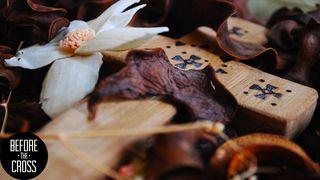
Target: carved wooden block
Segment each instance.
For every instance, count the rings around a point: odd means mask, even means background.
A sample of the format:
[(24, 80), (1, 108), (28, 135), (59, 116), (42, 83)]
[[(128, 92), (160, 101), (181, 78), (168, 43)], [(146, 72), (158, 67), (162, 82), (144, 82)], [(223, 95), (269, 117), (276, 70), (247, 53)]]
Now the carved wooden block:
[[(239, 109), (236, 119), (233, 123), (236, 128), (242, 133), (257, 132), (266, 132), (278, 134), (286, 136), (290, 138), (301, 132), (308, 124), (311, 119), (315, 109), (318, 97), (317, 91), (313, 89), (258, 70), (239, 62), (231, 61), (225, 63), (220, 57), (212, 53), (214, 45), (215, 32), (209, 28), (203, 27), (195, 32), (180, 39), (172, 39), (162, 36), (157, 36), (145, 44), (140, 48), (155, 48), (160, 47), (164, 49), (172, 65), (179, 69), (188, 70), (198, 70), (202, 69), (209, 64), (215, 69), (217, 78), (235, 97), (239, 105)], [(264, 36), (265, 29), (257, 25), (241, 20), (233, 19), (230, 24), (229, 31), (238, 37), (233, 37), (238, 40), (249, 41), (246, 39), (251, 39), (250, 43), (264, 44), (266, 40)], [(103, 53), (109, 58), (124, 61), (126, 56), (126, 52), (119, 53), (111, 52)], [(243, 25), (247, 22), (247, 26)], [(257, 28), (257, 31), (252, 30)]]

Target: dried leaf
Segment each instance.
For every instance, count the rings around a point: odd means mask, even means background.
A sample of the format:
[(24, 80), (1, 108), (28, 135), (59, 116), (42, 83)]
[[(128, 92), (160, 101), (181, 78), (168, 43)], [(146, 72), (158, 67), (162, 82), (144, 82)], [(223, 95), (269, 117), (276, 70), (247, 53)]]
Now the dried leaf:
[[(174, 104), (178, 103), (184, 105), (186, 112), (186, 119), (181, 121), (194, 120), (200, 120), (204, 119), (226, 123), (231, 121), (235, 108), (236, 102), (232, 96), (217, 82), (216, 83), (214, 78), (210, 78), (213, 74), (212, 70), (207, 69), (207, 74), (202, 71), (184, 71), (176, 68), (169, 63), (168, 59), (163, 50), (159, 49), (152, 49), (154, 50), (138, 51), (138, 50), (130, 52), (127, 58), (127, 65), (119, 72), (106, 78), (99, 82), (96, 88), (91, 95), (89, 99), (89, 107), (91, 114), (90, 118), (94, 118), (97, 105), (109, 97), (116, 97), (128, 99), (138, 99), (156, 96), (163, 98)], [(214, 91), (211, 82), (216, 86)], [(219, 99), (220, 95), (223, 97)]]

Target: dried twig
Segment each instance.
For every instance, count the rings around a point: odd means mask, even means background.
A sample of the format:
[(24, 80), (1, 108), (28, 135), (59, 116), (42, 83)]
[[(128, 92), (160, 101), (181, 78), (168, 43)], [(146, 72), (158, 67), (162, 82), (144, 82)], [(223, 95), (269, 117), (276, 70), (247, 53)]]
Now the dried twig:
[(8, 99), (1, 103), (0, 106), (2, 106), (3, 107), (5, 112), (4, 111), (4, 116), (1, 128), (0, 134), (4, 134), (5, 132), (6, 124), (7, 126), (8, 115), (9, 111), (8, 113), (8, 104), (10, 100), (12, 92), (13, 91), (10, 91), (8, 97)]

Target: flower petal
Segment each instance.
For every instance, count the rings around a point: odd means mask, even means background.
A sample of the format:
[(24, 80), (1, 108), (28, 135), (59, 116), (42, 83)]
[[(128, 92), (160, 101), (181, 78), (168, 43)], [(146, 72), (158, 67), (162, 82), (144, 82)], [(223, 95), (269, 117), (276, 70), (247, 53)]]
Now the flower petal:
[(40, 100), (42, 104), (42, 109), (52, 118), (60, 114), (60, 113), (73, 106), (77, 103), (93, 90), (95, 86), (99, 76), (99, 70), (102, 63), (102, 57), (101, 53), (96, 53), (90, 56), (78, 56), (65, 59), (54, 62), (50, 68), (43, 83), (42, 91), (41, 93)]
[(147, 5), (143, 4), (141, 5), (136, 7), (119, 14), (116, 14), (110, 17), (105, 24), (101, 27), (97, 33), (98, 34), (104, 31), (114, 28), (119, 28), (127, 26), (130, 22), (133, 17), (136, 13), (138, 11), (146, 6)]
[(140, 0), (120, 0), (114, 4), (110, 7), (103, 13), (97, 18), (94, 20), (90, 21), (90, 26), (95, 32), (99, 32), (100, 29), (108, 20), (110, 18), (114, 15), (119, 14), (132, 5), (136, 3), (140, 2)]
[(21, 50), (17, 53), (17, 55), (9, 59), (5, 59), (4, 62), (6, 66), (13, 67), (21, 67), (27, 69), (35, 69), (43, 67), (50, 64), (51, 63), (56, 60), (66, 58), (72, 56), (72, 54), (67, 53), (60, 51), (58, 45), (55, 43), (51, 43), (43, 46), (39, 45), (35, 45)]
[(88, 24), (86, 22), (79, 20), (75, 20), (71, 22), (68, 28), (68, 32), (72, 32), (78, 29), (86, 29), (90, 28)]
[(54, 61), (60, 59), (66, 58), (72, 56), (73, 54), (60, 51), (59, 48), (59, 41), (62, 40), (67, 32), (67, 28), (62, 28), (64, 29), (61, 29), (57, 36), (47, 44), (43, 45), (36, 45), (26, 48), (19, 50), (15, 56), (9, 59), (5, 59), (4, 62), (5, 65), (11, 67), (21, 67), (27, 69), (37, 69), (45, 66), (48, 65)]
[(87, 42), (75, 51), (76, 54), (89, 54), (100, 51), (109, 50), (126, 50), (135, 48), (141, 45), (145, 42), (150, 39), (155, 35), (159, 33), (165, 32), (169, 30), (167, 27), (149, 28), (137, 28), (129, 27), (127, 28), (121, 28), (111, 29), (107, 31), (105, 31), (101, 33), (94, 39)]

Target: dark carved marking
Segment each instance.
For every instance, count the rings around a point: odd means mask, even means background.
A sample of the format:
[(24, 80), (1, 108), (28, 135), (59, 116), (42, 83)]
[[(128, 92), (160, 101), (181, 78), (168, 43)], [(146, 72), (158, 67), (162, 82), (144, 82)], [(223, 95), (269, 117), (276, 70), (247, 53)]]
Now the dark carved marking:
[(245, 36), (243, 35), (249, 32), (247, 30), (243, 30), (242, 28), (235, 26), (230, 30), (229, 29), (229, 34), (233, 34), (239, 36), (240, 37)]
[(176, 46), (183, 46), (187, 44), (185, 43), (180, 41), (176, 41)]
[(249, 89), (260, 91), (263, 93), (260, 94), (256, 94), (255, 97), (257, 97), (257, 98), (265, 100), (268, 96), (269, 95), (271, 95), (279, 99), (283, 96), (282, 95), (281, 93), (277, 93), (273, 91), (278, 88), (272, 85), (268, 84), (267, 84), (265, 88), (263, 88), (260, 86), (256, 84), (253, 84)]
[(228, 73), (224, 70), (220, 68), (217, 70), (216, 69), (216, 73), (219, 74), (226, 74)]
[(192, 65), (196, 67), (197, 68), (201, 67), (202, 65), (202, 63), (196, 62), (202, 59), (201, 58), (195, 55), (191, 55), (189, 59), (184, 59), (179, 55), (172, 57), (172, 60), (178, 61), (182, 62), (181, 63), (174, 65), (180, 68), (184, 69), (188, 66), (186, 65)]

